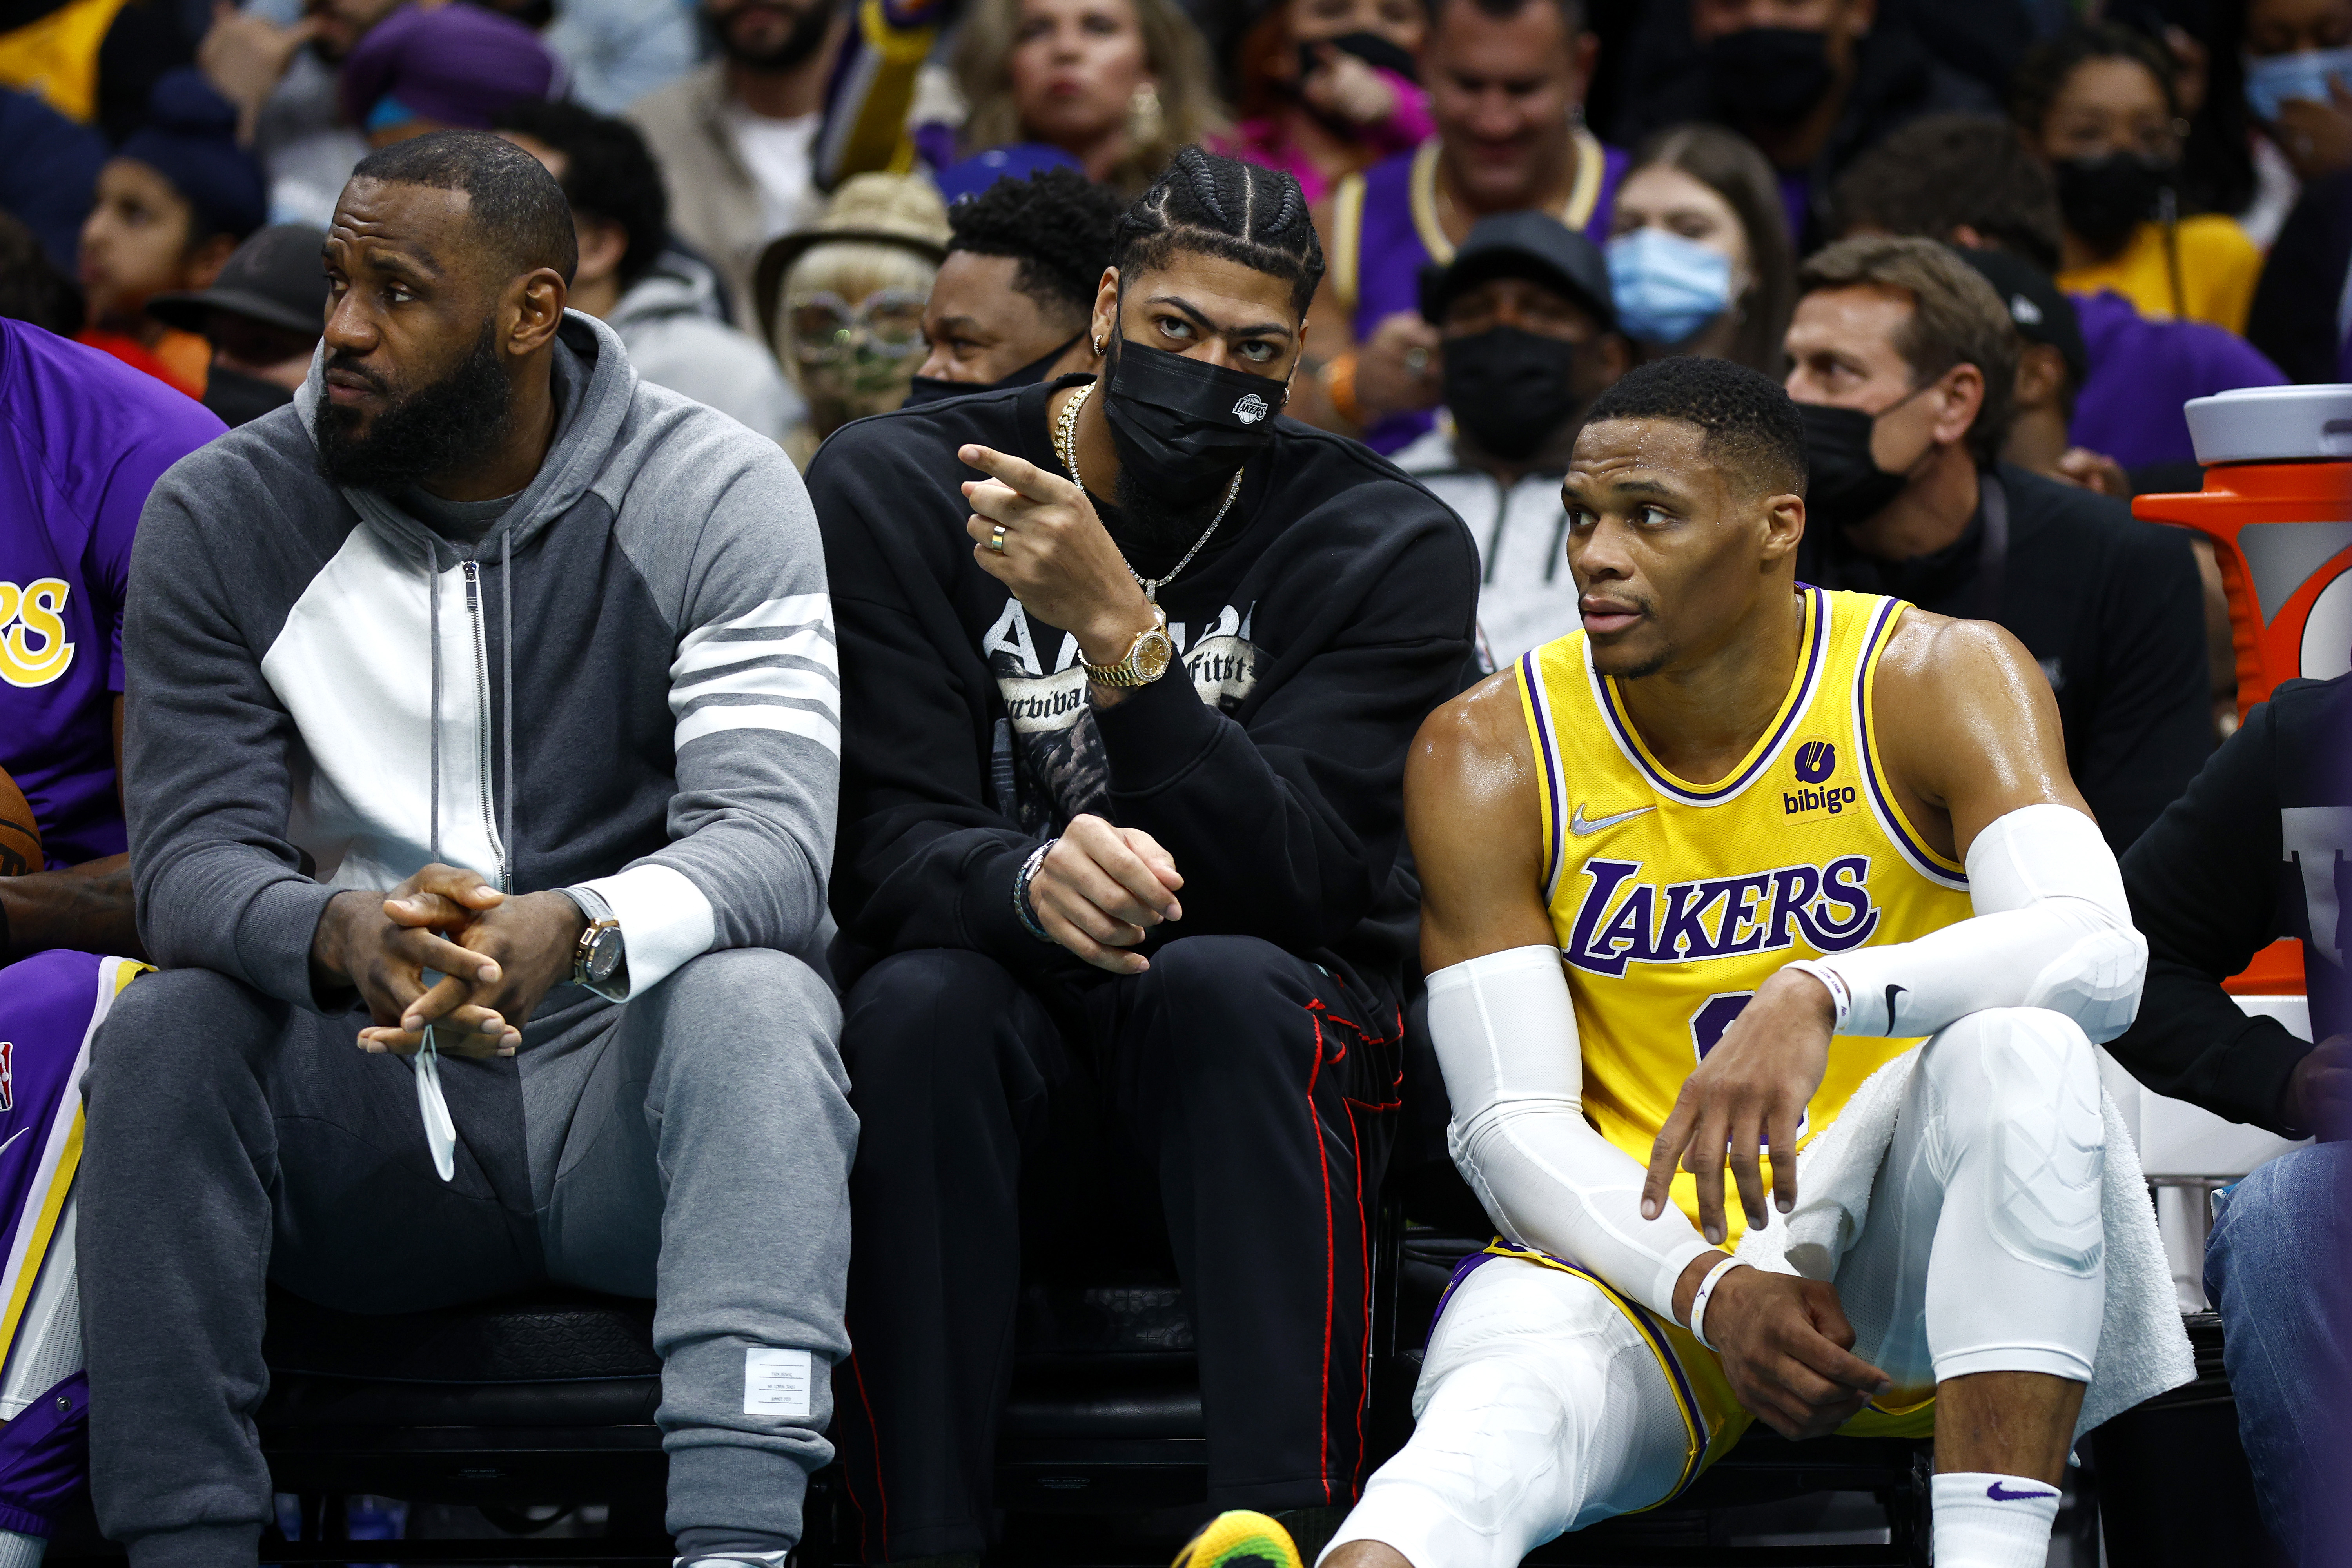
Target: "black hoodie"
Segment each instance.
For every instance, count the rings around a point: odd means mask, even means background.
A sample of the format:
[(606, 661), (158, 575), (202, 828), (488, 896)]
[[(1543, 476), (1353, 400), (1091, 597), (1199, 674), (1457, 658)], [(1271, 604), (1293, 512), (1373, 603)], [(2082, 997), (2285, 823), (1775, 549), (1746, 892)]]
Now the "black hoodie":
[[(835, 956), (844, 982), (883, 953), (930, 946), (979, 950), (1023, 976), (1076, 975), (1076, 959), (1025, 932), (1010, 900), (1016, 871), (1034, 846), (1084, 811), (1148, 832), (1170, 851), (1185, 879), (1174, 936), (1244, 933), (1344, 969), (1391, 1000), (1410, 953), (1416, 887), (1400, 862), (1402, 772), (1409, 742), (1426, 713), (1454, 694), (1470, 648), (1477, 579), (1475, 549), (1460, 520), (1423, 489), (1362, 446), (1282, 417), (1214, 539), (1160, 596), (1181, 659), (1163, 679), (1097, 715), (1070, 636), (1031, 616), (973, 561), (958, 447), (977, 442), (1059, 472), (1047, 431), (1046, 403), (1059, 383), (969, 395), (851, 424), (825, 443), (807, 476), (826, 547), (840, 647), (845, 727), (844, 799), (831, 900), (845, 940)], [(1129, 558), (1145, 574), (1167, 571), (1168, 559)]]

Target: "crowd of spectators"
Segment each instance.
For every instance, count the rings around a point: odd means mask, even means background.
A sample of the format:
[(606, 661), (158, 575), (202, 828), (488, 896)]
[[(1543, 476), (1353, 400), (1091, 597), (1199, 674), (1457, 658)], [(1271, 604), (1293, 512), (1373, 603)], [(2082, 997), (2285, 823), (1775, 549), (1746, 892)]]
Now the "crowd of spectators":
[[(707, 1125), (765, 1148), (810, 1132), (861, 1207), (921, 1231), (1016, 1235), (1021, 1170), (1081, 1037), (1104, 1059), (1153, 1058), (1173, 1013), (1206, 1009), (1222, 1040), (1253, 1040), (1252, 1010), (1357, 1011), (1373, 1026), (1348, 1073), (1431, 1074), (1382, 1024), (1412, 1006), (1412, 874), (1397, 851), (1402, 748), (1430, 705), (1580, 626), (1560, 484), (1587, 412), (1638, 367), (1685, 355), (1733, 362), (1783, 385), (1802, 417), (1811, 484), (1799, 578), (2005, 626), (2048, 678), (2073, 778), (2118, 856), (2163, 816), (2240, 723), (2231, 619), (2211, 547), (2130, 516), (2132, 496), (2200, 485), (2183, 405), (2230, 389), (2352, 381), (2352, 0), (20, 0), (0, 14), (0, 387), (80, 385), (47, 402), (8, 389), (28, 450), (123, 426), (144, 465), (51, 510), (82, 518), (100, 682), (35, 725), (0, 724), (0, 764), (41, 816), (71, 808), (104, 824), (50, 835), (47, 869), (0, 880), (0, 967), (47, 946), (138, 955), (158, 928), (119, 811), (124, 655), (131, 524), (172, 458), (294, 405), (320, 428), (320, 471), (178, 501), (190, 617), (245, 616), (196, 596), (254, 595), (302, 637), (274, 574), (313, 543), (289, 497), (301, 486), (421, 497), (400, 524), (478, 546), (508, 506), (567, 520), (583, 497), (512, 464), (461, 499), (419, 488), (471, 415), (502, 416), (488, 317), (475, 343), (441, 321), (406, 445), (331, 452), (339, 353), (322, 247), (338, 289), (403, 285), (361, 248), (367, 222), (422, 233), (410, 208), (354, 218), (346, 188), (362, 163), (431, 194), (509, 192), (533, 255), (569, 256), (569, 295), (497, 321), (551, 437), (657, 476), (605, 498), (615, 552), (651, 582), (597, 579), (653, 637), (824, 639), (784, 651), (831, 682), (698, 695), (688, 654), (613, 699), (632, 729), (613, 767), (637, 767), (698, 712), (845, 772), (843, 795), (795, 800), (802, 840), (759, 849), (815, 887), (793, 910), (739, 917), (797, 955), (751, 979), (680, 951), (718, 1008), (762, 983), (778, 1035), (831, 1041), (845, 992), (854, 1090), (792, 1058), (822, 1110), (792, 1128), (709, 1107)], [(973, 452), (1117, 472), (1139, 529), (1200, 468), (1086, 448), (987, 421), (1108, 365), (1115, 255), (1166, 260), (1129, 205), (1147, 193), (1259, 277), (1275, 340), (1299, 347), (1276, 448), (1300, 516), (1357, 492), (1346, 566), (1288, 563), (1282, 592), (1349, 603), (1404, 673), (1321, 684), (1275, 669), (1265, 753), (1202, 741), (1194, 811), (1119, 796), (1138, 828), (1111, 829), (1098, 864), (1178, 910), (1171, 849), (1197, 880), (1221, 842), (1198, 795), (1279, 823), (1290, 791), (1313, 795), (1296, 866), (1230, 868), (1301, 931), (1160, 963), (1140, 1005), (1099, 1005), (1066, 952), (1027, 970), (944, 950), (1092, 945), (1034, 924), (1026, 839), (1112, 810), (1106, 768), (1177, 765), (1139, 737), (1157, 697), (1051, 721), (1007, 704), (1084, 704), (1080, 640), (1035, 644), (1019, 606), (932, 547)], [(940, 1452), (890, 1453), (869, 1408), (845, 1417), (849, 1444), (948, 1517), (972, 1501), (945, 1480), (1003, 1392), (908, 1370), (940, 1346), (983, 1360), (1013, 1308), (1007, 1274), (975, 1327), (932, 1299), (873, 1396), (893, 1420), (929, 1424)], [(786, 627), (662, 521), (669, 493), (734, 517), (772, 502), (793, 519), (793, 621)], [(993, 1185), (848, 1175), (850, 1110), (911, 1165), (958, 1138)], [(1282, 1152), (1284, 1208), (1251, 1246), (1289, 1247), (1315, 1157), (1242, 1130), (1223, 1173)], [(1244, 667), (1275, 592), (1181, 607), (1197, 647), (1223, 639)], [(270, 977), (226, 937), (217, 969), (293, 1004), (365, 979), (297, 960)], [(1181, 1077), (1128, 1081), (1118, 1116), (1190, 1145)], [(1383, 1084), (1333, 1075), (1304, 1089), (1328, 1129), (1390, 1110)], [(283, 540), (251, 546), (250, 581), (196, 583), (230, 528), (283, 510)], [(923, 1296), (937, 1257), (858, 1255), (849, 1290)], [(1280, 1350), (1307, 1310), (1261, 1304), (1274, 1350), (1215, 1373), (1234, 1394), (1290, 1375)], [(938, 1068), (935, 1016), (999, 1018), (994, 1056)], [(614, 871), (541, 816), (525, 837), (584, 875)], [(939, 1131), (947, 1092), (1040, 1120)], [(453, 130), (503, 137), (495, 180), (427, 136)], [(628, 1036), (648, 1064), (706, 1027), (697, 1019)], [(536, 161), (569, 204), (569, 235), (532, 205)], [(197, 754), (149, 731), (141, 760), (160, 778)], [(797, 1512), (711, 1551), (782, 1551)], [(1202, 1204), (1245, 1207), (1250, 1181), (1201, 1178)], [(916, 873), (941, 879), (951, 910), (903, 903)], [(280, 1009), (246, 1020), (249, 1054), (291, 1028)], [(1273, 1427), (1238, 1442), (1290, 1464), (1293, 1435)], [(663, 832), (647, 784), (627, 798), (647, 844)], [(641, 927), (657, 899), (641, 882), (611, 900)], [(965, 1552), (968, 1533), (940, 1524), (908, 1549)], [(703, 469), (646, 452), (691, 431)], [(513, 785), (512, 668), (498, 705)], [(1183, 899), (1223, 919), (1213, 877)], [(561, 752), (535, 714), (525, 752)], [(829, 1232), (806, 1274), (842, 1267)], [(1458, 517), (1476, 558), (1447, 556)], [(1138, 936), (1164, 914), (1138, 892)]]
[[(0, 209), (29, 228), (49, 267), (15, 243), (4, 281), (17, 314), (73, 333), (202, 399), (215, 355), (244, 364), (186, 304), (264, 224), (324, 226), (344, 177), (366, 149), (443, 127), (499, 128), (551, 162), (582, 216), (585, 283), (576, 305), (615, 321), (643, 373), (808, 454), (842, 420), (894, 405), (925, 357), (916, 324), (949, 228), (927, 194), (951, 205), (1001, 178), (1061, 168), (1129, 199), (1185, 144), (1202, 144), (1292, 174), (1313, 206), (1330, 261), (1293, 412), (1394, 454), (1445, 427), (1415, 472), (1454, 447), (1496, 458), (1464, 423), (1444, 353), (1444, 322), (1423, 314), (1423, 279), (1489, 214), (1542, 211), (1606, 249), (1608, 332), (1632, 364), (1668, 353), (1722, 355), (1779, 376), (1798, 259), (1844, 233), (1919, 234), (2011, 257), (1996, 282), (2028, 310), (2013, 439), (2032, 468), (2113, 495), (2179, 484), (2190, 459), (2180, 403), (2224, 388), (2336, 377), (2352, 349), (2352, 7), (2325, 0), (1948, 8), (1899, 0), (1690, 0), (1672, 5), (1392, 0), (580, 0), (437, 5), (414, 0), (255, 0), (245, 7), (133, 0), (99, 27), (37, 3), (0, 35), (0, 121), (16, 155), (0, 172)], [(1596, 395), (1619, 349), (1587, 346), (1562, 382)], [(1457, 331), (1456, 361), (1494, 354), (1500, 339)], [(865, 174), (910, 187), (885, 196)]]

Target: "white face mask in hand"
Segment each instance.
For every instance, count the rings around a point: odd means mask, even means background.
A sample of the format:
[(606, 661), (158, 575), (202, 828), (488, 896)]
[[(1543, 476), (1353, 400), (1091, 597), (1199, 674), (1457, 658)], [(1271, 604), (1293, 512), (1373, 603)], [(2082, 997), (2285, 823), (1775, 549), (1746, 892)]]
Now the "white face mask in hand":
[(453, 1179), (456, 1131), (441, 1085), (434, 1029), (429, 1025), (424, 1032), (424, 1040), (413, 1062), (420, 1110), (428, 1145), (437, 1174), (446, 1184)]

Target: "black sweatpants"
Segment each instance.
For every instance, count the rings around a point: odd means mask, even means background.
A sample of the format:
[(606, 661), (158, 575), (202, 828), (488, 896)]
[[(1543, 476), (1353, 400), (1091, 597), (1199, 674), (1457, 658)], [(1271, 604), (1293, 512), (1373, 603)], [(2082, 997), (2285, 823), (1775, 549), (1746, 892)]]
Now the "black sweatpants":
[(850, 991), (842, 1042), (862, 1131), (852, 1179), (851, 1358), (835, 1368), (835, 1432), (868, 1563), (982, 1548), (991, 1531), (994, 1436), (1012, 1375), (1016, 1295), (1024, 1276), (1085, 1276), (1087, 1265), (1147, 1248), (1173, 1260), (1194, 1317), (1208, 1440), (1211, 1505), (1285, 1509), (1350, 1502), (1361, 1470), (1370, 1305), (1368, 1194), (1377, 1187), (1397, 1095), (1399, 1025), (1394, 1010), (1311, 963), (1252, 937), (1202, 936), (1167, 942), (1143, 974), (1038, 994), (982, 954), (941, 949), (898, 953), (874, 967)]

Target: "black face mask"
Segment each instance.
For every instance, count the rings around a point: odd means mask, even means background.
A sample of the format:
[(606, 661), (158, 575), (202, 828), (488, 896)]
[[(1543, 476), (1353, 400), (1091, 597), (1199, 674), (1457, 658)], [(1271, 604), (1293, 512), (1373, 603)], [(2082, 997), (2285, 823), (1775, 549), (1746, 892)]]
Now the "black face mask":
[(1274, 416), (1287, 401), (1286, 384), (1120, 339), (1116, 344), (1103, 381), (1103, 409), (1124, 473), (1179, 504), (1191, 504), (1223, 493), (1236, 469), (1265, 447), (1274, 436)]
[(963, 395), (1021, 387), (1043, 381), (1047, 370), (1084, 337), (1083, 332), (1070, 338), (1041, 356), (992, 383), (977, 384), (917, 375), (912, 379), (908, 393), (901, 406), (911, 407)]
[(2140, 223), (2152, 217), (2173, 173), (2173, 165), (2125, 152), (2093, 159), (2065, 159), (2053, 165), (2057, 195), (2063, 223), (2095, 253), (2111, 254), (2120, 248)]
[(1863, 523), (1887, 506), (1906, 487), (1907, 476), (1878, 468), (1870, 447), (1877, 416), (1858, 410), (1801, 403), (1796, 405), (1803, 424), (1809, 479), (1806, 500), (1809, 521), (1839, 531)]
[(1303, 79), (1320, 64), (1320, 50), (1326, 47), (1354, 57), (1370, 66), (1393, 72), (1417, 83), (1417, 63), (1412, 54), (1384, 36), (1368, 31), (1356, 31), (1319, 41), (1298, 44), (1299, 76)]
[(1458, 428), (1484, 451), (1507, 460), (1524, 460), (1575, 415), (1579, 400), (1572, 382), (1577, 346), (1562, 340), (1513, 327), (1496, 327), (1481, 333), (1446, 340), (1442, 348), (1444, 396)]
[(1823, 32), (1799, 29), (1754, 27), (1719, 37), (1707, 45), (1704, 61), (1716, 102), (1737, 122), (1775, 125), (1794, 121), (1817, 106), (1833, 81)]

